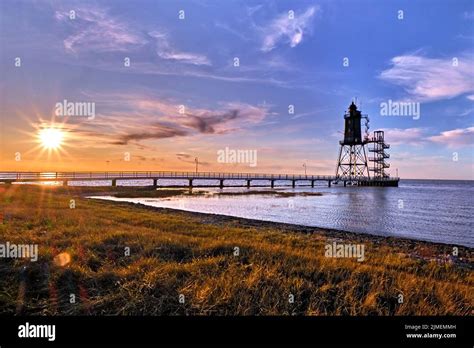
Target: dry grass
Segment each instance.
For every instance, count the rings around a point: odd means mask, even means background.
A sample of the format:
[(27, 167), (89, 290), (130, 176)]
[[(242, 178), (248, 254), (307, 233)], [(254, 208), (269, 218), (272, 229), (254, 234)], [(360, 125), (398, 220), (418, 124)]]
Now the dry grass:
[[(473, 293), (472, 249), (461, 248), (460, 253), (465, 256), (465, 266), (428, 260), (448, 252), (452, 247), (427, 243), (402, 241), (318, 230), (314, 233), (303, 233), (269, 224), (247, 225), (238, 219), (214, 219), (209, 216), (165, 210), (154, 210), (128, 204), (89, 200), (83, 197), (84, 192), (103, 192), (107, 189), (59, 187), (10, 186), (0, 186), (0, 207), (5, 219), (0, 225), (0, 243), (39, 244), (39, 258), (37, 262), (8, 259), (0, 260), (0, 312), (9, 314), (72, 315), (84, 314), (101, 315), (110, 314), (129, 315), (361, 315), (472, 315), (474, 301)], [(362, 263), (352, 259), (333, 259), (324, 257), (324, 244), (335, 237), (351, 243), (365, 243), (366, 260)], [(58, 266), (54, 260), (61, 252), (71, 255), (71, 262), (65, 266)], [(76, 200), (76, 209), (69, 209), (70, 198)], [(124, 247), (130, 247), (131, 256), (124, 256)], [(400, 305), (396, 297), (402, 293), (405, 301)], [(76, 303), (70, 304), (70, 294), (76, 294)], [(234, 256), (234, 247), (240, 247), (240, 256)], [(294, 294), (295, 303), (288, 303), (289, 294)], [(179, 293), (184, 295), (185, 304), (179, 303)]]

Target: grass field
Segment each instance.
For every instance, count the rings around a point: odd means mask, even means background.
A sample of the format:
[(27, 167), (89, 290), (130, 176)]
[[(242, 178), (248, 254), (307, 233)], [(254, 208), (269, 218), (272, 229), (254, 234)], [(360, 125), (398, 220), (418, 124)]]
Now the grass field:
[[(312, 228), (303, 228), (177, 211), (147, 208), (137, 205), (86, 199), (85, 194), (101, 194), (112, 188), (88, 188), (0, 185), (0, 212), (3, 216), (0, 225), (0, 243), (38, 244), (39, 257), (36, 263), (25, 259), (0, 258), (0, 312), (4, 314), (60, 315), (296, 315), (473, 315), (474, 283), (472, 249), (459, 247), (459, 258), (447, 260), (444, 256), (452, 252), (452, 246), (398, 239), (367, 236)], [(354, 259), (325, 257), (324, 245), (334, 240), (365, 244), (365, 261), (359, 263)], [(121, 196), (134, 195), (152, 197), (176, 194), (176, 190), (159, 192), (142, 189), (140, 193), (128, 188), (114, 188)]]

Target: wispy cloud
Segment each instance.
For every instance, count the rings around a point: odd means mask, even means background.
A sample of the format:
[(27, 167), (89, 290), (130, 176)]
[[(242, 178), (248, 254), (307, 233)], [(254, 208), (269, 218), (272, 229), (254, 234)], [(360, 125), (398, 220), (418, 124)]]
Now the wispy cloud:
[(471, 12), (466, 11), (464, 12), (463, 13), (463, 18), (469, 20), (474, 20), (474, 11), (469, 11)]
[(114, 141), (113, 144), (120, 145), (125, 145), (131, 142), (136, 141), (152, 139), (161, 139), (175, 137), (191, 136), (198, 134), (225, 134), (241, 130), (252, 124), (256, 124), (265, 118), (267, 111), (260, 108), (245, 104), (228, 104), (224, 107), (216, 110), (204, 109), (192, 109), (180, 116), (163, 116), (160, 121), (148, 123), (144, 132), (143, 127), (144, 120), (139, 121), (141, 123), (132, 129), (128, 129), (123, 133), (118, 136), (118, 140)]
[(469, 108), (465, 110), (461, 113), (460, 112), (460, 116), (466, 116), (474, 112), (474, 108)]
[(132, 131), (131, 133), (123, 134), (119, 135), (117, 140), (111, 142), (111, 144), (116, 145), (126, 145), (133, 141), (137, 141), (151, 139), (162, 139), (175, 137), (180, 136), (184, 136), (188, 134), (188, 132), (174, 125), (167, 125), (160, 123), (156, 123), (147, 125), (146, 131)]
[[(220, 81), (232, 83), (244, 83), (268, 85), (283, 88), (295, 89), (296, 88), (310, 88), (305, 85), (299, 85), (291, 81), (286, 81), (266, 76), (255, 76), (256, 74), (255, 70), (249, 70), (247, 75), (239, 74), (225, 74), (220, 72), (199, 70), (195, 67), (190, 65), (185, 68), (181, 67), (178, 69), (171, 67), (169, 69), (150, 63), (135, 63), (130, 67), (129, 71), (138, 74), (152, 74), (166, 76), (181, 76), (194, 78)], [(114, 71), (117, 69), (108, 65), (102, 64), (98, 66), (103, 70)]]
[(223, 109), (212, 111), (214, 110), (192, 110), (185, 115), (186, 119), (183, 124), (205, 134), (223, 134), (238, 130), (243, 128), (243, 125), (248, 125), (257, 124), (264, 120), (268, 112), (266, 109), (246, 104), (236, 103), (229, 103)]
[[(125, 17), (116, 16), (106, 9), (92, 6), (92, 7), (76, 9), (76, 19), (69, 19), (69, 11), (56, 11), (55, 16), (68, 34), (63, 41), (65, 52), (71, 54), (82, 55), (80, 60), (71, 61), (67, 55), (63, 60), (69, 64), (78, 64), (100, 70), (147, 75), (151, 74), (205, 79), (233, 83), (263, 84), (283, 88), (312, 88), (303, 82), (290, 81), (280, 73), (295, 71), (296, 66), (279, 55), (273, 55), (264, 60), (256, 59), (253, 65), (245, 64), (238, 69), (226, 67), (214, 66), (209, 56), (176, 47), (176, 41), (168, 31), (160, 28), (148, 27), (144, 24), (132, 22)], [(278, 35), (278, 30), (286, 32), (289, 36), (292, 30), (299, 32), (306, 29), (306, 26), (318, 7), (311, 7), (301, 14), (296, 13), (294, 17), (286, 30), (283, 24), (275, 20), (275, 28), (256, 28), (266, 34), (268, 29), (269, 41), (284, 42), (281, 31)], [(111, 64), (106, 58), (96, 55), (102, 52), (129, 52), (133, 57), (131, 66), (124, 70), (122, 65)], [(216, 26), (225, 28), (225, 30), (234, 30), (227, 24), (217, 23)], [(281, 76), (272, 76), (277, 71)]]
[(246, 8), (247, 12), (248, 15), (251, 16), (255, 13), (259, 11), (263, 6), (262, 4), (254, 6), (249, 6)]
[(290, 18), (289, 14), (285, 13), (276, 18), (267, 26), (263, 29), (264, 39), (263, 37), (262, 51), (268, 52), (276, 48), (276, 47), (280, 42), (288, 44), (292, 47), (295, 47), (302, 42), (304, 34), (309, 32), (313, 17), (320, 10), (319, 6), (310, 6), (304, 13), (300, 14), (295, 13), (294, 18)]
[(137, 25), (113, 16), (105, 9), (97, 7), (82, 7), (76, 10), (76, 19), (70, 19), (69, 12), (56, 11), (55, 18), (60, 22), (70, 26), (73, 32), (63, 41), (66, 52), (71, 53), (129, 51), (147, 46), (152, 47), (156, 50), (156, 54), (162, 59), (177, 62), (196, 65), (211, 65), (210, 60), (204, 55), (196, 53), (179, 51), (170, 44), (170, 40), (168, 35), (157, 30), (148, 31), (148, 35)]
[(204, 55), (194, 53), (186, 52), (180, 52), (173, 48), (170, 44), (167, 35), (161, 32), (157, 31), (152, 31), (147, 34), (155, 39), (156, 45), (156, 52), (160, 58), (168, 60), (172, 60), (197, 65), (211, 65), (210, 60)]
[(125, 145), (132, 144), (139, 145), (141, 141), (193, 136), (201, 134), (225, 134), (237, 132), (262, 122), (269, 113), (265, 107), (236, 102), (228, 102), (219, 104), (215, 109), (207, 108), (197, 108), (186, 106), (183, 113), (179, 112), (181, 105), (145, 94), (89, 94), (88, 97), (96, 101), (97, 109), (102, 109), (93, 122), (83, 122), (80, 126), (80, 136), (88, 139), (93, 138), (98, 143), (107, 143), (113, 145)]
[(438, 135), (429, 137), (429, 141), (430, 140), (434, 142), (446, 145), (451, 148), (464, 147), (462, 146), (474, 145), (474, 127), (469, 127), (467, 128), (461, 128), (442, 132)]
[[(176, 158), (180, 161), (187, 163), (190, 163), (195, 164), (195, 161), (194, 156), (191, 155), (191, 154), (183, 152), (181, 152), (176, 154)], [(200, 158), (199, 163), (199, 165), (203, 165), (206, 166), (210, 165), (210, 163), (202, 160)]]
[(67, 24), (73, 28), (74, 33), (70, 35), (63, 41), (65, 50), (71, 53), (76, 53), (80, 51), (105, 52), (110, 51), (124, 51), (136, 46), (140, 46), (146, 43), (141, 35), (134, 33), (132, 29), (124, 22), (117, 19), (110, 15), (105, 9), (94, 7), (81, 7), (76, 10), (76, 19), (70, 19), (69, 12), (64, 12), (56, 11), (55, 18), (59, 21)]
[(424, 143), (425, 134), (426, 130), (425, 128), (418, 128), (408, 128), (404, 129), (398, 128), (387, 128), (381, 129), (385, 132), (388, 143), (395, 145), (420, 145)]
[(418, 128), (408, 128), (404, 129), (396, 128), (387, 128), (383, 129), (386, 133), (388, 143), (395, 145), (409, 145), (418, 146), (433, 143), (445, 145), (450, 148), (464, 147), (465, 146), (474, 145), (474, 127), (462, 128), (444, 131), (443, 131), (436, 135), (429, 135), (429, 129), (420, 127)]
[(429, 58), (414, 54), (394, 57), (391, 61), (392, 67), (382, 72), (378, 77), (383, 80), (399, 86), (403, 87), (410, 96), (418, 101), (430, 101), (451, 98), (468, 93), (474, 93), (474, 64), (473, 60), (465, 55), (460, 55), (458, 61), (458, 65), (454, 67), (452, 59), (441, 59)]

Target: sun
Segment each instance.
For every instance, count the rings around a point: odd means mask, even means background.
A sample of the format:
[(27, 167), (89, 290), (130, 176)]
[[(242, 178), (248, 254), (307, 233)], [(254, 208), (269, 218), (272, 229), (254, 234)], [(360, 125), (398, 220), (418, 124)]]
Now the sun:
[(41, 144), (43, 148), (50, 150), (53, 150), (60, 149), (64, 138), (64, 132), (59, 129), (55, 128), (44, 128), (40, 130), (39, 131), (38, 136), (40, 144)]

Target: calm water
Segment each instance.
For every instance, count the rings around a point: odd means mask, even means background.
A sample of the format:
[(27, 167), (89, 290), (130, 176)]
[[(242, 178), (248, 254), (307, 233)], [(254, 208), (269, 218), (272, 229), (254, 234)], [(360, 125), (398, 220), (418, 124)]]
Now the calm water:
[[(162, 199), (120, 199), (104, 197), (110, 199), (138, 202), (152, 206), (178, 209), (190, 211), (220, 214), (255, 219), (345, 230), (387, 236), (398, 236), (416, 239), (474, 247), (474, 181), (405, 180), (401, 180), (399, 188), (355, 187), (335, 187), (329, 188), (321, 186), (313, 188), (303, 187), (278, 189), (284, 192), (322, 192), (323, 196), (311, 196), (279, 197), (269, 195), (217, 196), (218, 189), (210, 189), (211, 194), (205, 196), (189, 197), (177, 197)], [(223, 191), (246, 191), (246, 188), (228, 188)], [(268, 190), (268, 188), (255, 188), (251, 190)]]

